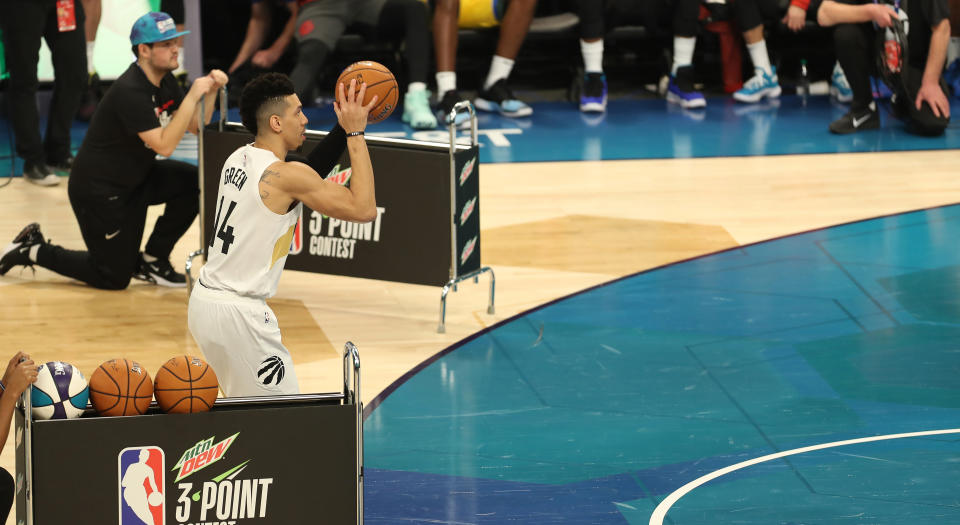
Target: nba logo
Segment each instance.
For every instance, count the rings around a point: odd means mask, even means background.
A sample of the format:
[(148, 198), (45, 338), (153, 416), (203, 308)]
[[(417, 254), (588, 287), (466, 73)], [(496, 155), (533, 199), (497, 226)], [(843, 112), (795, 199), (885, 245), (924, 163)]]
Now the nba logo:
[(303, 242), (302, 241), (303, 234), (302, 233), (303, 228), (302, 225), (302, 208), (295, 227), (295, 229), (289, 251), (290, 256), (298, 254), (302, 251)]
[(165, 525), (165, 502), (164, 493), (165, 481), (164, 477), (165, 461), (163, 450), (155, 446), (125, 448), (118, 454), (119, 506), (119, 525)]

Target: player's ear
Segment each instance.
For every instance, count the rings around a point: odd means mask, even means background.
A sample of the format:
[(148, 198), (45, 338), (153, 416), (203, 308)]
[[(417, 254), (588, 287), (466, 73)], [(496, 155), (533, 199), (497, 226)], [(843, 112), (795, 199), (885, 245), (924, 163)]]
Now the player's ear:
[(281, 120), (279, 116), (274, 114), (270, 116), (270, 123), (271, 129), (276, 132), (281, 132)]

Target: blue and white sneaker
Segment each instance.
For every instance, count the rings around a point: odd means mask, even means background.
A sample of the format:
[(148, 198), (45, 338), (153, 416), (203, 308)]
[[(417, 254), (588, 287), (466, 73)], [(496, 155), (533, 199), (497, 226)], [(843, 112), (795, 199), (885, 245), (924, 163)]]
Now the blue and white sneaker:
[(703, 94), (694, 89), (692, 80), (693, 72), (692, 66), (685, 66), (678, 68), (676, 75), (671, 76), (669, 82), (666, 94), (667, 101), (678, 105), (686, 109), (693, 108), (701, 108), (706, 106), (706, 102)]
[(531, 107), (516, 98), (506, 84), (506, 79), (502, 78), (493, 84), (489, 89), (481, 90), (474, 101), (474, 104), (477, 109), (490, 112), (499, 112), (501, 115), (514, 118), (519, 117), (524, 117), (532, 115), (533, 111)]
[(741, 89), (737, 91), (733, 94), (733, 98), (739, 102), (750, 103), (754, 103), (758, 102), (765, 97), (772, 99), (779, 97), (782, 91), (778, 81), (775, 67), (771, 67), (771, 73), (767, 74), (762, 68), (755, 68), (755, 75), (748, 80)]
[(831, 80), (830, 95), (839, 102), (844, 103), (850, 103), (853, 99), (853, 94), (843, 70), (838, 62), (836, 62), (832, 73)]
[[(438, 121), (442, 121), (445, 125), (450, 126), (449, 116), (455, 105), (459, 102), (466, 100), (466, 98), (462, 97), (457, 90), (451, 90), (444, 93), (438, 104)], [(455, 120), (455, 124), (458, 129), (464, 129), (470, 127), (470, 114), (464, 110), (456, 114)]]
[(603, 73), (586, 73), (580, 98), (580, 111), (588, 113), (602, 113), (606, 110), (608, 94), (606, 77)]

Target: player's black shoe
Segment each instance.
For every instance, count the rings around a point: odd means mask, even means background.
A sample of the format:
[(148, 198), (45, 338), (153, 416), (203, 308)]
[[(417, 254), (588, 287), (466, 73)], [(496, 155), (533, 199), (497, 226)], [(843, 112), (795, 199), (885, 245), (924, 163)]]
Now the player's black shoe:
[[(452, 90), (445, 92), (438, 104), (438, 120), (446, 125), (450, 124), (449, 116), (456, 104), (467, 99), (460, 94), (457, 90)], [(470, 116), (468, 111), (463, 111), (456, 114), (455, 121), (457, 128), (463, 128), (468, 127), (470, 122)]]
[(175, 271), (169, 261), (158, 259), (152, 262), (147, 262), (141, 253), (139, 257), (138, 268), (133, 277), (133, 278), (162, 286), (178, 288), (186, 286), (186, 276)]
[(474, 101), (475, 107), (481, 110), (491, 112), (498, 112), (504, 116), (513, 118), (530, 116), (533, 112), (531, 107), (518, 99), (508, 87), (505, 78), (501, 78), (487, 89), (481, 90), (477, 95)]
[(8, 244), (0, 255), (0, 275), (5, 275), (13, 266), (26, 266), (32, 268), (35, 262), (30, 259), (30, 252), (33, 246), (40, 245), (45, 243), (38, 223), (31, 223), (22, 229), (9, 245)]
[(847, 134), (869, 129), (878, 129), (880, 126), (880, 119), (875, 102), (871, 102), (869, 106), (862, 110), (856, 110), (852, 109), (839, 119), (829, 125), (830, 132), (837, 134)]

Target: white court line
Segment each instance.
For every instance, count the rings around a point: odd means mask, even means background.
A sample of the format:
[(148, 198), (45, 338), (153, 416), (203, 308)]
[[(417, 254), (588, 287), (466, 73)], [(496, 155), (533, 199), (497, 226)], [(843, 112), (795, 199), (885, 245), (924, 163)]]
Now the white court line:
[(937, 435), (960, 433), (960, 429), (937, 430), (867, 437), (809, 446), (781, 452), (756, 458), (732, 465), (708, 474), (686, 484), (672, 493), (656, 507), (649, 521), (649, 525), (662, 525), (666, 514), (673, 505), (684, 496), (696, 488), (712, 480), (741, 469), (764, 462), (788, 456), (824, 449), (877, 441)]

